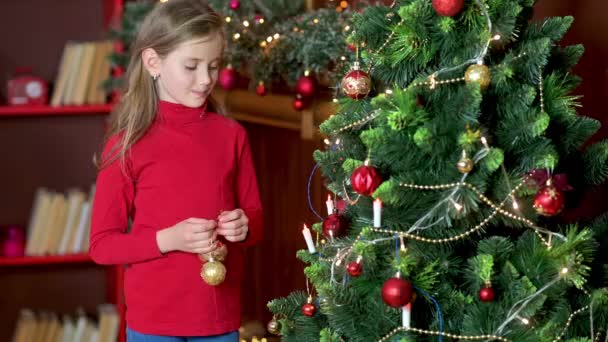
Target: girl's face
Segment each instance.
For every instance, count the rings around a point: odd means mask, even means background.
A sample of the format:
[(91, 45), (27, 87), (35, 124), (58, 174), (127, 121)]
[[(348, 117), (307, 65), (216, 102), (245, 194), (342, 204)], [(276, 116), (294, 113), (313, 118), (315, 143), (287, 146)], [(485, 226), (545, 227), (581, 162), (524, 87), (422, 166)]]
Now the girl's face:
[(204, 104), (211, 92), (217, 81), (223, 52), (223, 36), (219, 33), (214, 33), (209, 36), (184, 42), (171, 52), (163, 59), (158, 59), (157, 72), (160, 76), (157, 81), (157, 89), (160, 100), (181, 104), (188, 107), (197, 108)]

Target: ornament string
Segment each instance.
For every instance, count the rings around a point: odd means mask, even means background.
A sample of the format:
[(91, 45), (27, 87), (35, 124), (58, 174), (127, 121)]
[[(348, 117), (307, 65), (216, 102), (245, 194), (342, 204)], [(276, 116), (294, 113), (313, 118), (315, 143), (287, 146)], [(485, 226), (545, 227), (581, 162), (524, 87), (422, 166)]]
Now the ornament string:
[(308, 202), (310, 210), (322, 221), (323, 219), (314, 208), (312, 203), (311, 192), (311, 185), (313, 177), (316, 171), (320, 166), (318, 162), (314, 167), (309, 177), (308, 182), (307, 190)]

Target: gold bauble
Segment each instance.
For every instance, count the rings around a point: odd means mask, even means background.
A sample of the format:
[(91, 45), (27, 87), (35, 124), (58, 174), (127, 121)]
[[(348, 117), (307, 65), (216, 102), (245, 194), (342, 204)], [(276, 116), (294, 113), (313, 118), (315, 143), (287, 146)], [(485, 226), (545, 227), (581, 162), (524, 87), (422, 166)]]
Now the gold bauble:
[(267, 331), (274, 335), (280, 335), (280, 331), (281, 329), (280, 324), (273, 316), (273, 318), (267, 325)]
[(224, 265), (220, 262), (211, 259), (211, 261), (205, 263), (202, 268), (201, 272), (201, 276), (204, 281), (211, 286), (215, 286), (221, 284), (225, 279), (226, 273), (226, 269)]
[(467, 157), (463, 157), (462, 159), (458, 161), (457, 165), (458, 171), (464, 174), (468, 173), (472, 171), (474, 165), (473, 161), (469, 158)]
[(228, 253), (228, 249), (226, 245), (220, 241), (217, 241), (216, 244), (217, 244), (217, 248), (213, 251), (209, 253), (201, 254), (199, 254), (201, 261), (208, 261), (212, 258), (217, 261), (221, 261), (220, 262), (224, 261)]
[(482, 90), (486, 89), (490, 84), (491, 80), (489, 68), (484, 65), (474, 64), (467, 68), (465, 75), (465, 81), (468, 83), (472, 83), (474, 82), (479, 83)]

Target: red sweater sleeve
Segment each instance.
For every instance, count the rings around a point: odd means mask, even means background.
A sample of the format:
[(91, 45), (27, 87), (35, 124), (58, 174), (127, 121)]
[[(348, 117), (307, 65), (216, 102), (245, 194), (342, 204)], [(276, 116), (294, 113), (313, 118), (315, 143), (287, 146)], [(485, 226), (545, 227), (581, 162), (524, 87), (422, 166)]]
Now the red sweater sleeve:
[[(123, 164), (119, 157), (100, 171), (97, 178), (91, 222), (90, 249), (89, 254), (96, 263), (103, 264), (128, 264), (158, 258), (163, 256), (158, 248), (155, 230), (135, 230), (128, 233), (129, 218), (132, 213), (135, 189), (133, 178), (126, 174), (128, 167), (128, 161)], [(103, 155), (105, 159), (110, 153), (115, 154), (119, 151), (111, 151), (118, 141), (116, 136), (109, 139), (104, 149)]]
[(236, 180), (237, 204), (245, 213), (250, 221), (248, 225), (249, 231), (246, 239), (239, 244), (246, 247), (255, 245), (263, 239), (263, 214), (252, 156), (248, 137), (246, 131), (243, 129), (239, 139), (239, 151)]

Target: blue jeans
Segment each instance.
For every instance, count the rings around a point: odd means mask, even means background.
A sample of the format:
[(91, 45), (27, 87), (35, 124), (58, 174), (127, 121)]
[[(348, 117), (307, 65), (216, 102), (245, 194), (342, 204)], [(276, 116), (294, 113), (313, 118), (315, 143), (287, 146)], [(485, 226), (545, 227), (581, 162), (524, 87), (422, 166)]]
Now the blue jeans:
[(238, 342), (239, 338), (239, 334), (238, 331), (231, 332), (226, 334), (210, 336), (198, 336), (200, 337), (193, 336), (189, 337), (171, 336), (167, 336), (151, 335), (139, 333), (127, 328), (127, 342)]

